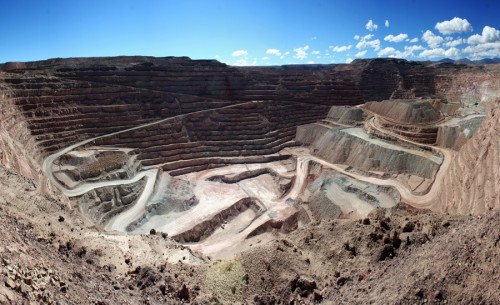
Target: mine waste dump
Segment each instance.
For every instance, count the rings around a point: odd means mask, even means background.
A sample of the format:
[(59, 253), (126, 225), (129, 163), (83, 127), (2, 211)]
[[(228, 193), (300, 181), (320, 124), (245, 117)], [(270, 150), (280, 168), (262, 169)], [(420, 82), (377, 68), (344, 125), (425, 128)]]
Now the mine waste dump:
[[(392, 258), (401, 245), (425, 243), (426, 238), (407, 234), (424, 230), (430, 236), (448, 228), (446, 215), (480, 215), (500, 208), (499, 144), (500, 124), (500, 67), (496, 65), (480, 66), (387, 59), (359, 59), (350, 64), (261, 67), (232, 67), (214, 60), (192, 60), (186, 57), (113, 57), (57, 59), (23, 63), (13, 62), (0, 65), (0, 165), (20, 176), (3, 172), (21, 190), (36, 190), (37, 202), (26, 200), (22, 208), (50, 225), (41, 239), (50, 240), (50, 231), (65, 225), (64, 230), (88, 244), (99, 241), (102, 265), (110, 266), (117, 250), (135, 257), (116, 264), (123, 274), (149, 278), (144, 268), (127, 274), (125, 269), (141, 260), (198, 266), (222, 260), (206, 272), (209, 283), (233, 277), (259, 287), (259, 276), (263, 278), (276, 267), (288, 271), (287, 263), (268, 264), (267, 271), (252, 271), (246, 264), (267, 257), (279, 257), (273, 251), (303, 256), (293, 265), (324, 276), (324, 281), (317, 280), (318, 286), (333, 282), (336, 287), (364, 276), (344, 277), (336, 273), (351, 265), (324, 268), (308, 256), (302, 243), (319, 246), (315, 250), (324, 261), (340, 261), (339, 257), (358, 257), (363, 248), (371, 254), (380, 245), (377, 261)], [(317, 285), (296, 277), (289, 289), (299, 289), (307, 298), (316, 298)], [(185, 301), (199, 291), (185, 285), (171, 293)], [(246, 290), (235, 284), (232, 294), (220, 293), (220, 299), (229, 304)], [(64, 254), (79, 248), (54, 237)], [(433, 217), (446, 224), (426, 229), (425, 220)], [(340, 233), (355, 235), (371, 226), (379, 228), (351, 240)], [(10, 203), (24, 197), (5, 193)], [(318, 237), (329, 230), (337, 237)], [(88, 247), (82, 255), (86, 261), (92, 251)], [(45, 202), (39, 213), (32, 210), (41, 202)], [(370, 246), (353, 246), (364, 241), (366, 236)], [(156, 290), (168, 295), (168, 285)], [(46, 200), (54, 197), (59, 205)], [(409, 239), (397, 237), (404, 232)]]

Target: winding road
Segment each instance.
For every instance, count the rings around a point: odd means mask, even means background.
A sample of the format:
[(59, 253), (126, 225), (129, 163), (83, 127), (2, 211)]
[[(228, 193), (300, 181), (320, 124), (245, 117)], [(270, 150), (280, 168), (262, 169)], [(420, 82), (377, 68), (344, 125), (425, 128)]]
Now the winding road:
[(90, 143), (96, 140), (147, 127), (190, 115), (213, 111), (256, 103), (261, 103), (264, 101), (252, 101), (250, 102), (240, 103), (226, 106), (191, 112), (136, 126), (119, 131), (87, 139), (69, 146), (50, 155), (45, 158), (42, 165), (42, 169), (49, 181), (66, 196), (71, 197), (79, 196), (97, 188), (109, 186), (114, 186), (128, 184), (136, 182), (145, 177), (147, 180), (144, 190), (134, 206), (111, 219), (105, 227), (106, 230), (113, 231), (118, 231), (125, 232), (127, 226), (142, 215), (145, 209), (147, 203), (154, 191), (154, 187), (158, 173), (158, 169), (150, 169), (138, 173), (131, 179), (124, 179), (87, 183), (82, 183), (73, 189), (69, 189), (63, 186), (54, 176), (53, 169), (54, 161), (63, 155), (77, 148)]
[[(432, 209), (434, 200), (439, 190), (443, 177), (446, 173), (452, 156), (451, 151), (433, 146), (414, 142), (385, 129), (377, 124), (377, 118), (375, 114), (368, 122), (374, 129), (403, 141), (441, 153), (443, 160), (435, 176), (434, 181), (428, 192), (422, 195), (417, 195), (400, 182), (393, 179), (384, 179), (372, 177), (346, 171), (342, 165), (331, 163), (305, 152), (293, 151), (297, 158), (295, 180), (291, 190), (284, 198), (259, 198), (265, 206), (272, 207), (279, 217), (286, 217), (290, 212), (285, 200), (289, 198), (298, 199), (305, 189), (311, 161), (317, 163), (358, 180), (382, 186), (391, 186), (397, 189), (401, 195), (402, 201), (418, 208)], [(155, 186), (159, 173), (158, 168), (152, 168), (139, 172), (132, 179), (127, 179), (82, 183), (73, 189), (65, 188), (53, 175), (53, 164), (59, 157), (77, 148), (90, 143), (98, 139), (104, 138), (135, 130), (193, 114), (214, 111), (221, 109), (235, 107), (251, 103), (260, 103), (260, 101), (242, 103), (188, 113), (144, 124), (123, 130), (85, 140), (72, 145), (46, 157), (43, 163), (43, 170), (51, 182), (55, 186), (64, 194), (69, 197), (79, 196), (98, 188), (122, 185), (133, 183), (145, 178), (146, 184), (143, 191), (133, 206), (111, 219), (104, 228), (108, 231), (126, 232), (126, 228), (133, 222), (143, 215), (148, 202), (155, 191)], [(244, 240), (249, 232), (270, 219), (268, 215), (261, 215), (258, 220), (253, 223), (242, 232), (234, 236), (233, 242)], [(208, 242), (211, 238), (193, 247), (202, 248), (220, 249), (230, 244), (230, 240)], [(218, 169), (218, 173), (224, 173), (223, 169)], [(242, 172), (247, 167), (241, 167)]]

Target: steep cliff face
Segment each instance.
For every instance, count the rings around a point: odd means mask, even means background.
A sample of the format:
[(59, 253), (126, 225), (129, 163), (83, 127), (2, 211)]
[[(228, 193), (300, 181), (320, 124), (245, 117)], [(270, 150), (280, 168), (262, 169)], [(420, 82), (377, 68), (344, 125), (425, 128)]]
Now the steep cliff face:
[(0, 71), (0, 163), (9, 168), (13, 168), (17, 170), (23, 175), (30, 178), (37, 179), (39, 175), (40, 151), (36, 145), (36, 141), (30, 132), (30, 129), (25, 117), (19, 110), (15, 102), (15, 92), (3, 83), (5, 74)]
[(445, 65), (441, 64), (436, 66), (436, 80), (435, 84), (436, 96), (452, 104), (461, 103), (465, 105), (473, 104), (477, 103), (482, 104), (487, 104), (497, 100), (500, 92), (500, 64), (488, 65), (475, 67), (450, 65)]
[[(48, 154), (83, 140), (124, 130), (164, 119), (185, 115), (181, 120), (162, 125), (174, 136), (159, 133), (154, 127), (146, 128), (127, 134), (135, 143), (119, 137), (106, 138), (111, 143), (138, 149), (143, 164), (153, 165), (179, 161), (174, 158), (198, 158), (196, 162), (188, 161), (186, 167), (205, 168), (220, 163), (220, 157), (251, 157), (276, 152), (294, 139), (296, 126), (324, 119), (332, 105), (357, 105), (364, 102), (397, 97), (422, 97), (451, 98), (455, 101), (484, 99), (493, 96), (498, 88), (499, 69), (450, 65), (437, 65), (392, 59), (358, 60), (349, 65), (318, 65), (270, 67), (231, 67), (213, 60), (194, 60), (184, 57), (116, 57), (112, 58), (86, 58), (54, 59), (37, 62), (3, 64), (0, 69), (0, 104), (0, 162), (41, 183), (43, 179), (39, 165)], [(175, 146), (175, 152), (161, 152), (166, 145)], [(164, 168), (178, 169), (178, 164)], [(201, 111), (211, 111), (198, 115), (193, 114)], [(210, 141), (198, 142), (208, 136)], [(441, 108), (450, 108), (446, 102)], [(262, 104), (250, 104), (262, 100)]]
[(500, 100), (493, 103), (488, 115), (479, 129), (474, 135), (460, 150), (455, 156), (451, 164), (440, 188), (440, 194), (435, 205), (443, 210), (443, 212), (458, 213), (465, 213), (481, 214), (486, 211), (494, 209), (500, 209), (500, 193), (498, 190), (500, 183)]

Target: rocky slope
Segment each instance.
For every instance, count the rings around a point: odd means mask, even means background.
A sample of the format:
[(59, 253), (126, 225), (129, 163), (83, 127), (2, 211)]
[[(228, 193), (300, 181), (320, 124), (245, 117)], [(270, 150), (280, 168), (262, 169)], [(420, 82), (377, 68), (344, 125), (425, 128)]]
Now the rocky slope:
[(499, 211), (500, 65), (473, 66), (386, 59), (357, 60), (348, 65), (314, 65), (271, 67), (231, 67), (213, 60), (193, 60), (183, 57), (117, 57), (113, 58), (75, 58), (0, 65), (0, 231), (9, 233), (0, 235), (0, 303), (97, 304), (434, 304), (498, 304), (499, 277), (496, 267), (500, 261)]
[(440, 195), (436, 206), (439, 206), (443, 212), (468, 214), (466, 213), (481, 214), (494, 209), (500, 209), (500, 194), (498, 190), (500, 183), (500, 100), (493, 104), (486, 118), (479, 129), (465, 145), (456, 154), (450, 166), (440, 189)]
[(500, 257), (500, 240), (496, 229), (500, 223), (500, 214), (488, 212), (482, 217), (453, 216), (421, 213), (417, 215), (413, 209), (397, 208), (387, 211), (377, 210), (361, 221), (345, 220), (325, 220), (308, 225), (267, 245), (257, 246), (228, 261), (211, 262), (207, 258), (197, 257), (168, 237), (156, 234), (137, 236), (115, 236), (102, 233), (88, 223), (82, 222), (81, 216), (62, 202), (37, 194), (31, 181), (0, 166), (0, 230), (9, 233), (0, 235), (0, 304), (171, 304), (365, 304), (496, 304), (500, 301), (498, 293), (499, 274), (496, 270)]
[[(391, 97), (425, 97), (448, 98), (453, 102), (470, 101), (479, 98), (488, 99), (500, 85), (491, 79), (499, 78), (495, 64), (489, 67), (408, 62), (404, 60), (388, 59), (357, 60), (349, 65), (289, 66), (277, 67), (231, 67), (212, 60), (193, 60), (183, 57), (117, 57), (113, 58), (88, 58), (54, 59), (37, 62), (3, 64), (0, 70), (1, 109), (0, 114), (0, 159), (3, 164), (33, 178), (41, 188), (48, 188), (39, 166), (47, 154), (84, 139), (129, 128), (157, 120), (202, 110), (213, 109), (257, 100), (266, 101), (263, 111), (285, 114), (276, 118), (259, 112), (245, 117), (247, 107), (241, 107), (234, 112), (246, 120), (244, 125), (252, 125), (252, 136), (265, 142), (262, 153), (259, 149), (252, 149), (249, 155), (262, 155), (269, 149), (279, 149), (283, 143), (293, 139), (296, 126), (316, 121), (324, 117), (332, 105), (354, 105), (369, 101), (387, 99)], [(221, 156), (212, 154), (218, 147), (203, 153), (210, 158), (197, 162), (198, 168), (212, 166)], [(210, 117), (191, 122), (197, 128), (206, 129), (206, 119), (221, 125), (220, 119)], [(186, 147), (181, 153), (193, 155), (192, 148)], [(240, 149), (232, 149), (231, 155), (240, 155)], [(226, 129), (235, 129), (229, 122), (224, 122)], [(264, 123), (254, 116), (265, 116)], [(148, 153), (154, 158), (159, 158), (158, 153)]]

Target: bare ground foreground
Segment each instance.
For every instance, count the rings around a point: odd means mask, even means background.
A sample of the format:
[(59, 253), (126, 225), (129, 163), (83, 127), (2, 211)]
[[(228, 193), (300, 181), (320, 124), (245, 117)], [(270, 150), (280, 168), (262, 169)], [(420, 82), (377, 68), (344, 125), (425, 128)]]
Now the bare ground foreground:
[(461, 65), (393, 59), (359, 59), (350, 64), (267, 67), (232, 67), (213, 60), (192, 60), (186, 57), (59, 58), (37, 62), (0, 64), (0, 304), (256, 304), (260, 305), (337, 304), (500, 304), (500, 65)]
[(314, 304), (446, 304), (499, 304), (500, 277), (498, 268), (500, 259), (500, 213), (491, 211), (481, 216), (455, 216), (433, 214), (400, 207), (384, 211), (377, 209), (362, 221), (341, 219), (311, 223), (267, 245), (244, 252), (229, 261), (214, 261), (194, 255), (186, 248), (163, 235), (111, 235), (100, 232), (96, 227), (82, 221), (78, 211), (68, 209), (66, 203), (37, 194), (31, 181), (0, 166), (0, 281), (0, 304), (184, 304)]

